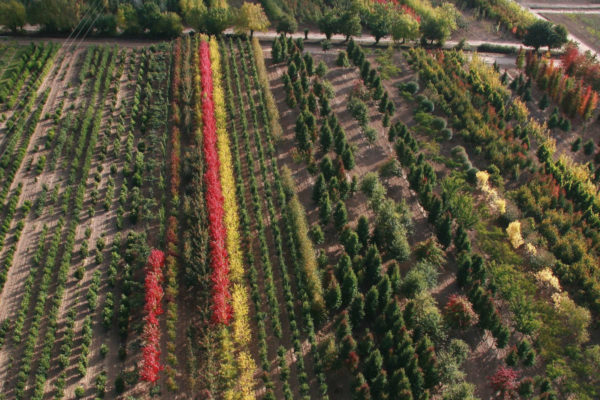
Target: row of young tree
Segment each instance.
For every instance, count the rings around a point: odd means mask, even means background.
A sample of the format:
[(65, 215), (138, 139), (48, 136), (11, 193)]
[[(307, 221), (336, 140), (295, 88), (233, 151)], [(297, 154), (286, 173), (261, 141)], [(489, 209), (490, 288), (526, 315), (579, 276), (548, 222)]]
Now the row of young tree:
[(525, 57), (524, 70), (527, 75), (536, 82), (539, 88), (547, 93), (560, 107), (565, 114), (572, 118), (577, 115), (586, 120), (590, 119), (596, 110), (598, 103), (598, 92), (592, 89), (593, 86), (584, 84), (582, 80), (578, 80), (570, 75), (559, 66), (555, 66), (553, 61), (545, 57), (533, 52), (526, 52)]
[[(586, 287), (585, 292), (579, 290), (572, 294), (577, 301), (587, 302), (586, 296), (593, 295), (595, 283), (582, 279), (582, 266), (591, 260), (584, 261), (585, 254), (582, 233), (587, 236), (592, 230), (586, 229), (580, 218), (572, 218), (575, 207), (587, 207), (592, 203), (568, 201), (563, 190), (572, 190), (577, 186), (581, 192), (571, 192), (571, 196), (577, 193), (584, 199), (589, 199), (584, 188), (587, 184), (573, 186), (566, 183), (566, 178), (575, 176), (576, 165), (568, 165), (559, 160), (555, 166), (531, 170), (535, 175), (522, 187), (507, 196), (501, 212), (504, 216), (497, 222), (504, 226), (511, 221), (511, 225), (517, 224), (522, 212), (527, 216), (533, 216), (537, 223), (530, 228), (548, 238), (548, 248), (557, 258), (550, 256), (543, 243), (537, 242), (534, 247), (530, 242), (525, 246), (524, 271), (517, 270), (515, 278), (527, 283), (528, 268), (536, 268), (540, 265), (550, 265), (559, 278), (553, 277), (560, 292), (561, 288), (559, 284), (575, 283), (580, 287)], [(571, 331), (576, 331), (577, 343), (572, 350), (581, 354), (584, 360), (590, 350), (581, 345), (586, 339), (591, 313), (577, 304), (563, 291), (551, 297), (545, 292), (545, 301), (554, 302), (555, 307), (545, 311), (543, 319), (533, 315), (520, 306), (511, 307), (515, 326), (518, 331), (535, 338), (536, 349), (544, 358), (563, 363), (560, 374), (574, 376), (575, 372), (586, 370), (583, 364), (573, 359), (559, 347), (552, 347), (551, 343), (562, 343), (571, 335), (568, 330), (552, 327), (545, 321), (558, 319), (570, 327), (575, 320), (582, 322), (580, 327)], [(488, 118), (486, 146), (491, 147), (503, 143), (520, 142), (523, 155), (531, 166), (535, 165), (525, 143), (528, 135), (545, 144), (543, 128), (530, 118), (526, 106), (517, 99), (512, 98), (512, 107), (503, 109), (505, 120), (503, 124)], [(452, 74), (453, 79), (462, 78), (462, 84), (475, 82), (467, 79), (475, 70), (483, 81), (488, 81), (489, 90), (487, 95), (494, 99), (493, 92), (502, 93), (507, 89), (500, 84), (497, 72), (483, 69), (472, 62), (467, 71), (463, 63), (455, 64), (448, 62), (451, 54), (447, 52), (442, 56), (418, 55), (414, 65), (422, 78), (427, 77), (425, 82), (436, 82), (446, 74)], [(560, 217), (580, 227), (564, 238), (558, 234), (560, 229), (556, 224)], [(543, 145), (538, 157), (545, 164), (552, 159), (549, 145)], [(560, 391), (584, 393), (587, 389), (574, 383), (570, 388), (560, 387)], [(436, 79), (424, 72), (433, 65), (442, 66)], [(540, 391), (551, 396), (556, 396), (548, 382), (540, 386)], [(506, 284), (501, 293), (511, 296), (517, 289)], [(560, 178), (561, 185), (549, 178), (547, 172), (555, 171)], [(474, 292), (468, 292), (474, 304), (485, 299)], [(475, 86), (469, 87), (471, 94), (470, 104), (476, 104)], [(521, 361), (525, 364), (531, 362), (531, 352), (527, 351)], [(487, 268), (487, 273), (493, 281), (498, 270)], [(506, 359), (510, 365), (514, 365), (516, 361), (514, 355)], [(536, 299), (538, 292), (534, 290), (526, 295)], [(517, 248), (526, 242), (521, 238), (519, 242), (512, 245)], [(473, 258), (470, 265), (460, 270), (472, 271)], [(454, 126), (460, 122), (449, 114)], [(436, 97), (437, 105), (443, 104), (444, 99)], [(502, 181), (496, 177), (492, 179), (501, 187)], [(472, 175), (480, 181), (481, 171)], [(439, 91), (451, 85), (435, 86)], [(511, 386), (511, 393), (518, 389), (517, 384)], [(497, 174), (489, 166), (490, 177)], [(510, 203), (508, 198), (515, 198), (517, 204)], [(508, 259), (506, 252), (502, 252), (502, 259)], [(515, 179), (509, 175), (504, 174), (504, 179)], [(511, 127), (506, 128), (505, 122), (512, 122)], [(424, 57), (427, 61), (423, 63), (417, 59)], [(559, 297), (561, 301), (557, 303), (553, 299)], [(498, 111), (504, 107), (493, 106)], [(505, 104), (506, 99), (497, 105)], [(502, 129), (509, 134), (502, 134)], [(482, 115), (492, 115), (488, 112)], [(452, 80), (440, 79), (447, 82)], [(571, 266), (566, 267), (565, 262)]]
[[(399, 211), (401, 206), (386, 198), (380, 183), (364, 184), (367, 196), (372, 196), (378, 212), (373, 234), (366, 218), (360, 217), (356, 231), (348, 226), (349, 221), (345, 201), (358, 187), (358, 181), (349, 184), (341, 162), (337, 169), (325, 151), (320, 163), (312, 172), (319, 174), (313, 190), (313, 200), (318, 204), (321, 223), (327, 233), (329, 222), (333, 219), (336, 240), (342, 243), (347, 254), (343, 254), (335, 268), (327, 268), (328, 261), (324, 253), (320, 254), (317, 261), (321, 267), (325, 292), (325, 303), (330, 316), (335, 322), (335, 334), (327, 345), (330, 368), (335, 368), (345, 364), (354, 376), (352, 384), (353, 398), (359, 399), (392, 397), (406, 399), (419, 398), (427, 395), (436, 384), (437, 365), (433, 344), (417, 321), (415, 304), (411, 303), (402, 311), (395, 297), (400, 294), (400, 277), (398, 265), (388, 267), (388, 274), (382, 274), (383, 264), (379, 249), (385, 249), (385, 254), (404, 261), (411, 253), (406, 237), (406, 224), (410, 225), (410, 217)], [(333, 111), (320, 116), (322, 130), (342, 129)], [(311, 230), (312, 239), (318, 244), (324, 241), (324, 231), (316, 224)], [(296, 49), (287, 55), (288, 65), (299, 63)], [(335, 199), (335, 207), (327, 206), (330, 195)], [(365, 326), (376, 326), (373, 333)], [(413, 339), (418, 341), (417, 351), (413, 344)], [(347, 190), (337, 191), (347, 185)]]

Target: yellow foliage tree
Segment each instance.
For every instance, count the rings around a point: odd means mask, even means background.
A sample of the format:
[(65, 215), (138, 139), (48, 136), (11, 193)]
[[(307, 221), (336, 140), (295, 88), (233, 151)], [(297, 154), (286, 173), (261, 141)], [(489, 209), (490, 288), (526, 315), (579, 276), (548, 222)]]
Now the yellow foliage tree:
[(236, 347), (237, 381), (236, 385), (229, 386), (224, 395), (225, 399), (238, 399), (249, 400), (254, 399), (254, 373), (256, 366), (248, 350), (248, 346), (251, 340), (251, 331), (248, 319), (248, 297), (244, 281), (243, 257), (240, 245), (238, 208), (235, 189), (236, 185), (232, 168), (233, 164), (228, 134), (226, 130), (227, 119), (222, 81), (220, 55), (217, 41), (213, 38), (210, 42), (211, 65), (213, 80), (213, 99), (215, 107), (215, 116), (217, 128), (217, 145), (220, 163), (220, 176), (224, 199), (224, 221), (227, 232), (226, 243), (229, 257), (230, 271), (230, 278), (233, 285), (232, 290), (233, 328), (233, 341)]
[(245, 2), (236, 13), (234, 29), (236, 33), (245, 33), (250, 30), (250, 36), (252, 39), (254, 31), (266, 31), (270, 24), (270, 23), (261, 5), (259, 4)]
[(203, 14), (205, 13), (207, 9), (205, 4), (204, 4), (203, 0), (180, 0), (180, 6), (185, 22), (190, 25), (195, 27), (201, 24)]
[(510, 241), (514, 249), (520, 248), (519, 247), (524, 244), (524, 241), (521, 234), (521, 225), (519, 221), (514, 221), (509, 224), (506, 230)]
[(547, 267), (537, 272), (536, 272), (535, 276), (539, 286), (546, 288), (550, 288), (554, 290), (559, 292), (562, 290), (558, 279), (553, 273), (550, 268)]

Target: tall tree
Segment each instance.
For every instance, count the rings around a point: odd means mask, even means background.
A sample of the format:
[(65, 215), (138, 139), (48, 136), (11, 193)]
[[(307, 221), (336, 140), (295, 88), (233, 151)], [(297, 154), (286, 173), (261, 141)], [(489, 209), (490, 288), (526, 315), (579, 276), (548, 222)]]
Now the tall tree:
[(403, 43), (407, 40), (416, 40), (419, 36), (420, 26), (420, 22), (416, 20), (413, 16), (407, 13), (397, 13), (392, 15), (391, 25), (390, 30), (393, 40), (396, 42), (402, 40)]
[(71, 0), (36, 0), (31, 5), (31, 22), (40, 24), (46, 32), (61, 32), (70, 31), (79, 23), (79, 3)]
[(294, 18), (288, 14), (284, 14), (280, 16), (276, 26), (277, 33), (281, 33), (286, 34), (295, 32), (298, 28), (298, 24)]
[(375, 44), (379, 43), (380, 39), (390, 34), (391, 26), (391, 19), (394, 12), (390, 8), (388, 5), (380, 3), (375, 3), (371, 12), (367, 15), (366, 22), (367, 27), (371, 33), (375, 38)]
[(351, 10), (348, 10), (342, 14), (339, 21), (339, 32), (345, 36), (347, 41), (353, 36), (357, 36), (361, 34), (362, 30), (361, 22), (358, 13)]
[(235, 21), (235, 29), (236, 33), (244, 33), (250, 30), (250, 36), (252, 39), (254, 31), (260, 31), (258, 32), (266, 31), (270, 24), (270, 23), (261, 5), (259, 4), (244, 2), (236, 14)]
[(232, 21), (232, 15), (230, 9), (226, 8), (211, 7), (204, 13), (201, 20), (202, 22), (202, 26), (195, 27), (200, 31), (209, 35), (218, 36), (226, 29), (231, 25)]
[(327, 40), (330, 40), (332, 35), (338, 32), (339, 28), (339, 20), (338, 13), (334, 12), (334, 10), (329, 10), (319, 19), (318, 24), (319, 29), (322, 33), (326, 35)]
[(26, 11), (24, 5), (20, 2), (16, 0), (8, 0), (10, 1), (0, 2), (0, 25), (2, 25), (14, 32), (20, 29), (25, 25), (26, 21)]
[(527, 29), (527, 32), (524, 37), (523, 42), (525, 45), (534, 47), (537, 52), (540, 47), (547, 46), (549, 49), (562, 47), (567, 41), (567, 32), (565, 27), (561, 25), (557, 25), (545, 20), (537, 20), (530, 25)]

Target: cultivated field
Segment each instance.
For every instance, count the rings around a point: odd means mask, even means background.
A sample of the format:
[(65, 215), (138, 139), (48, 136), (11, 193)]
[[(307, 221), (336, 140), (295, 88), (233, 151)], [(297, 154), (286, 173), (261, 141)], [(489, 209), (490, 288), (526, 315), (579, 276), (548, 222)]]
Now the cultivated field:
[[(328, 46), (283, 35), (262, 42), (242, 35), (209, 36), (197, 34), (159, 43), (116, 41), (110, 45), (86, 41), (0, 42), (0, 399), (116, 398), (123, 399), (394, 399), (597, 398), (600, 385), (597, 316), (600, 311), (600, 222), (596, 67), (574, 48), (558, 60), (521, 49), (513, 66), (489, 66), (478, 54), (419, 46), (362, 47), (351, 39)], [(508, 38), (508, 34), (470, 15), (477, 32), (497, 41)]]

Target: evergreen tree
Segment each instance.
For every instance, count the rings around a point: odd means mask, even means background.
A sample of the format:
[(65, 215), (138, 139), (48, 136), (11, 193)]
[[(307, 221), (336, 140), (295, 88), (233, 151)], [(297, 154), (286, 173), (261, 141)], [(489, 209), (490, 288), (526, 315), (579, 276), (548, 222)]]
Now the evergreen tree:
[(372, 381), (370, 385), (373, 398), (378, 399), (383, 399), (387, 398), (388, 383), (387, 378), (387, 373), (385, 369), (380, 370)]
[(452, 232), (451, 227), (452, 221), (449, 215), (446, 215), (442, 217), (441, 221), (438, 220), (438, 224), (437, 229), (438, 239), (441, 245), (446, 248), (451, 244), (452, 236)]
[(316, 97), (313, 92), (310, 92), (308, 96), (308, 107), (309, 111), (313, 114), (316, 114), (318, 110), (317, 100)]
[(392, 291), (391, 290), (391, 284), (389, 279), (387, 275), (383, 275), (380, 279), (379, 284), (378, 282), (377, 287), (379, 294), (379, 309), (384, 309), (387, 305), (391, 298)]
[(359, 342), (358, 347), (359, 355), (365, 359), (371, 355), (375, 348), (375, 344), (374, 337), (369, 328), (367, 328), (364, 335), (363, 339)]
[(343, 280), (343, 278), (351, 269), (352, 271), (352, 263), (350, 257), (345, 252), (340, 258), (335, 266), (337, 278), (340, 280)]
[(340, 286), (337, 281), (334, 275), (332, 273), (331, 275), (325, 298), (327, 307), (330, 311), (334, 311), (338, 309), (341, 305), (342, 301), (342, 296)]
[(484, 259), (478, 254), (474, 254), (471, 260), (470, 273), (470, 277), (472, 281), (477, 281), (483, 284), (485, 280), (486, 272), (484, 263)]
[(435, 223), (439, 219), (441, 215), (443, 210), (442, 207), (442, 202), (440, 198), (436, 195), (435, 195), (431, 198), (429, 210), (428, 221), (431, 223)]
[(389, 390), (390, 394), (392, 394), (394, 399), (399, 400), (412, 400), (412, 390), (408, 379), (403, 368), (400, 368), (394, 372), (390, 380)]
[(327, 225), (329, 221), (331, 216), (332, 208), (328, 193), (326, 192), (321, 198), (319, 204), (319, 214), (320, 220), (322, 225), (325, 226)]
[(342, 155), (342, 159), (344, 164), (344, 167), (348, 170), (350, 170), (354, 168), (355, 164), (354, 156), (352, 150), (347, 145), (346, 147), (343, 151)]
[(344, 309), (341, 313), (337, 321), (336, 332), (336, 338), (339, 342), (346, 336), (352, 334), (352, 326), (350, 322), (348, 313)]
[(385, 319), (387, 324), (387, 328), (396, 332), (400, 329), (405, 326), (402, 312), (396, 300), (392, 299), (393, 300), (389, 301), (385, 309)]
[(315, 185), (313, 188), (313, 192), (312, 199), (314, 203), (319, 204), (320, 204), (322, 198), (328, 191), (326, 180), (323, 174), (324, 173), (322, 173), (318, 175)]
[(390, 117), (388, 113), (386, 112), (383, 117), (382, 122), (383, 127), (387, 128), (388, 127), (390, 126)]
[(419, 342), (416, 348), (416, 352), (418, 355), (418, 362), (421, 369), (423, 371), (425, 383), (425, 387), (430, 389), (436, 385), (439, 379), (438, 375), (436, 358), (433, 344), (426, 334)]
[(320, 101), (321, 112), (321, 116), (325, 116), (329, 115), (331, 111), (331, 107), (327, 98), (328, 97), (321, 97), (319, 103)]
[(288, 66), (288, 74), (290, 77), (292, 81), (296, 81), (298, 78), (298, 69), (296, 64), (292, 61)]
[[(375, 89), (373, 93), (373, 98), (374, 100), (378, 100), (382, 98), (384, 91), (383, 87), (380, 81), (375, 85)], [(376, 78), (379, 79), (379, 77)]]
[(362, 246), (360, 242), (357, 234), (352, 229), (348, 234), (343, 241), (344, 248), (350, 257), (355, 257), (359, 252)]
[(358, 326), (364, 320), (365, 316), (365, 303), (364, 296), (359, 292), (354, 298), (350, 306), (350, 317), (353, 325)]
[(454, 242), (456, 248), (459, 252), (462, 251), (470, 252), (471, 248), (471, 244), (466, 231), (463, 227), (462, 225), (458, 225), (455, 235)]
[(398, 294), (400, 289), (402, 278), (401, 279), (400, 269), (398, 265), (394, 260), (390, 265), (387, 270), (387, 274), (389, 275), (391, 284), (392, 290), (394, 294)]
[(365, 300), (365, 309), (366, 315), (370, 320), (374, 321), (377, 317), (378, 313), (379, 299), (379, 294), (376, 286), (372, 286), (367, 293)]
[(341, 295), (343, 304), (346, 305), (350, 304), (357, 295), (358, 293), (358, 281), (354, 271), (350, 268), (345, 274), (343, 278), (342, 285), (342, 291)]
[(294, 94), (293, 90), (289, 90), (286, 95), (286, 105), (287, 103), (288, 107), (293, 108), (296, 106), (297, 102), (296, 98)]
[(341, 201), (338, 201), (336, 205), (333, 213), (334, 223), (335, 227), (340, 231), (348, 221), (348, 219), (346, 207), (344, 202), (340, 200)]
[(365, 273), (366, 281), (367, 285), (371, 285), (376, 284), (379, 280), (381, 275), (382, 261), (381, 257), (378, 250), (376, 246), (372, 245), (368, 248), (364, 263), (365, 269)]
[(347, 335), (342, 339), (340, 347), (340, 355), (342, 359), (344, 359), (348, 358), (351, 352), (356, 351), (357, 346), (356, 342), (352, 336), (353, 335)]
[(370, 388), (363, 375), (359, 373), (354, 383), (355, 388), (353, 395), (353, 400), (371, 400), (371, 395)]
[(273, 42), (271, 55), (274, 63), (279, 63), (283, 60), (282, 49), (281, 45), (279, 41), (280, 40), (276, 40)]
[(309, 130), (306, 124), (304, 119), (303, 114), (300, 114), (297, 120), (295, 130), (296, 141), (298, 145), (298, 147), (301, 151), (306, 152), (310, 149), (311, 146)]
[(365, 376), (368, 381), (372, 382), (383, 367), (383, 359), (379, 350), (380, 349), (375, 349), (367, 356), (366, 360), (364, 372)]
[(386, 111), (389, 100), (389, 96), (386, 90), (382, 95), (380, 100), (379, 103), (378, 109), (380, 113), (385, 113)]
[(541, 111), (542, 110), (546, 109), (549, 105), (549, 100), (548, 95), (544, 93), (543, 97), (542, 98), (539, 103), (539, 107)]
[(416, 315), (415, 305), (414, 301), (410, 300), (406, 305), (404, 309), (403, 316), (405, 322), (408, 329), (413, 329), (415, 325), (416, 321)]
[(331, 160), (328, 156), (325, 156), (322, 160), (320, 164), (320, 169), (322, 173), (327, 181), (330, 181), (333, 176), (334, 176), (335, 172), (332, 161)]
[(423, 393), (425, 381), (422, 371), (418, 366), (417, 357), (413, 357), (410, 361), (406, 369), (406, 373), (408, 377), (411, 384), (412, 393), (414, 398), (420, 398)]
[(308, 52), (304, 54), (304, 60), (306, 68), (307, 73), (312, 76), (314, 72), (314, 62), (313, 58), (310, 53), (308, 53)]
[(330, 125), (334, 132), (333, 138), (334, 136), (334, 146), (335, 152), (339, 155), (343, 155), (344, 151), (348, 146), (346, 139), (345, 133), (343, 129), (340, 125), (332, 125), (330, 121)]
[(386, 110), (390, 117), (394, 115), (395, 111), (395, 106), (393, 102), (394, 101), (389, 101), (387, 105), (387, 109)]
[(369, 240), (370, 232), (369, 222), (367, 216), (361, 215), (358, 220), (357, 225), (356, 232), (358, 235), (361, 244), (363, 248), (367, 248)]
[(327, 120), (325, 120), (320, 130), (320, 141), (321, 147), (324, 152), (328, 152), (330, 150), (333, 140), (333, 138), (331, 130), (328, 123), (327, 124)]
[(466, 287), (470, 286), (472, 282), (471, 275), (471, 257), (467, 254), (462, 254), (458, 261), (457, 282), (460, 287)]

